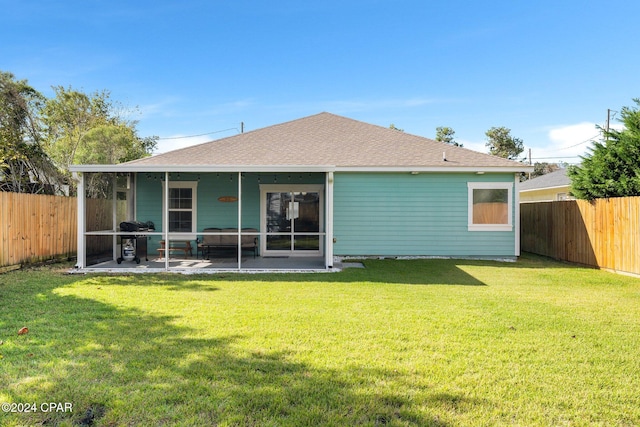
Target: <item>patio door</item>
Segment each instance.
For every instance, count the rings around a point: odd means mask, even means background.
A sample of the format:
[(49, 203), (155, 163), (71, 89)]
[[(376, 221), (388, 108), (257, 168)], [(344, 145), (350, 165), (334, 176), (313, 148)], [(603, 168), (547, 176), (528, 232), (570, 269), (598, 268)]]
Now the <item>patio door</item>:
[(261, 240), (261, 253), (265, 256), (317, 256), (322, 254), (324, 239), (323, 208), (323, 193), (324, 187), (320, 185), (261, 185), (261, 229), (263, 238)]

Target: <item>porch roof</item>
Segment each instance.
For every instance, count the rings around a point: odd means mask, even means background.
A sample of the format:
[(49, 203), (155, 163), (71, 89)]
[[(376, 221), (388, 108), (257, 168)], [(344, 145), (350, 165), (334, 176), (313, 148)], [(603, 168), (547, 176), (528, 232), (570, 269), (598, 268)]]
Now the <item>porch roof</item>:
[(534, 169), (518, 162), (450, 145), (422, 137), (324, 112), (319, 114), (217, 140), (117, 165), (82, 165), (71, 167), (72, 172), (165, 172), (184, 171), (205, 172), (210, 171), (249, 172), (280, 171), (284, 172), (375, 171), (447, 171), (520, 172)]

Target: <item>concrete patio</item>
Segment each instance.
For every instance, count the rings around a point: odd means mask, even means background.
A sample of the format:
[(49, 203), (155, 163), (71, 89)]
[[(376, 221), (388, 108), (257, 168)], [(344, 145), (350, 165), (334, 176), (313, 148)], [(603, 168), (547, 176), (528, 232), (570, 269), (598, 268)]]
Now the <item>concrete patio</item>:
[[(169, 259), (169, 272), (175, 272), (188, 274), (201, 273), (242, 272), (248, 273), (263, 272), (323, 272), (340, 271), (342, 264), (337, 262), (332, 269), (325, 268), (325, 257), (259, 257), (243, 256), (241, 260), (241, 268), (238, 269), (237, 258), (224, 257), (205, 259), (198, 259), (194, 257), (177, 257)], [(126, 272), (136, 273), (151, 272), (167, 272), (164, 258), (153, 257), (147, 261), (143, 258), (138, 265), (135, 261), (123, 261), (119, 264), (114, 260), (106, 261), (85, 267), (82, 272), (113, 272), (121, 273)], [(71, 272), (81, 272), (81, 270), (75, 270)]]

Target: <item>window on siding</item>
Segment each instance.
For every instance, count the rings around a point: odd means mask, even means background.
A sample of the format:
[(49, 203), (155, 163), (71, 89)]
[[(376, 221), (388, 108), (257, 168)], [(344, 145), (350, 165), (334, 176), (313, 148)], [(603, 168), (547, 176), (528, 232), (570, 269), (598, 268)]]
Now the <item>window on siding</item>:
[(168, 232), (195, 233), (197, 229), (196, 218), (196, 212), (195, 208), (197, 199), (196, 197), (197, 183), (183, 181), (179, 182), (169, 182)]
[(512, 231), (512, 183), (469, 182), (468, 185), (469, 211), (468, 220), (468, 227), (469, 231)]

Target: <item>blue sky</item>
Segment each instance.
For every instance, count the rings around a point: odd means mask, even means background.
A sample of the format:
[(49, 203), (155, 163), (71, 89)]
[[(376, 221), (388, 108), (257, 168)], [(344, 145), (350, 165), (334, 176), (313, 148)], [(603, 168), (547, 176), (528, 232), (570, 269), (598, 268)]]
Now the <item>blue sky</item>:
[(598, 134), (595, 124), (605, 125), (608, 109), (616, 111), (640, 96), (640, 3), (635, 0), (600, 2), (587, 0), (491, 1), (366, 0), (282, 1), (120, 1), (76, 0), (60, 2), (0, 0), (0, 70), (9, 71), (50, 97), (54, 84), (86, 91), (111, 90), (112, 98), (141, 112), (134, 115), (141, 136), (180, 137), (160, 140), (159, 152), (238, 133), (242, 121), (247, 131), (326, 111), (386, 127), (392, 123), (410, 133), (433, 138), (437, 126), (451, 126), (464, 146), (486, 153), (484, 132), (493, 126), (506, 126), (532, 150), (533, 161), (575, 161), (591, 145), (587, 141)]

